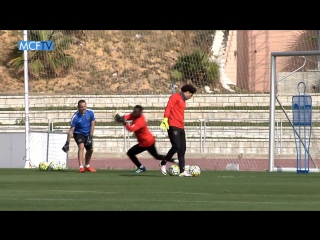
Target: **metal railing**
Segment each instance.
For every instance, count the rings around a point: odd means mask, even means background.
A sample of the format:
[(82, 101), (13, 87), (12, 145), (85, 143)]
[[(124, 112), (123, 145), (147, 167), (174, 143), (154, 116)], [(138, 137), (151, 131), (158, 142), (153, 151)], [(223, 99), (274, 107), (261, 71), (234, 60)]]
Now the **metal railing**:
[[(184, 121), (185, 123), (196, 122), (200, 122), (199, 131), (200, 129), (200, 144), (201, 154), (204, 150), (204, 146), (203, 141), (205, 141), (205, 132), (206, 132), (204, 128), (204, 121), (203, 119), (193, 118), (195, 119), (188, 119)], [(157, 121), (161, 121), (164, 119), (162, 118), (147, 118), (147, 120)], [(159, 131), (163, 131), (160, 129), (160, 125), (159, 127)], [(203, 130), (204, 129), (204, 132)], [(188, 136), (187, 137), (188, 139)]]
[[(186, 123), (195, 122), (201, 123), (195, 127), (199, 127), (200, 151), (201, 153), (205, 152), (206, 143), (207, 139), (208, 131), (211, 132), (215, 132), (215, 130), (211, 127), (209, 131), (208, 129), (207, 123), (214, 122), (244, 122), (257, 123), (268, 122), (268, 119), (256, 119), (252, 118), (242, 119), (244, 118), (238, 119), (225, 118), (221, 119), (200, 119), (196, 119), (191, 119), (185, 120)], [(277, 138), (276, 139), (277, 153), (281, 153), (282, 143), (282, 133), (283, 135), (282, 126), (282, 120), (276, 122), (276, 133)], [(127, 131), (125, 127), (123, 127), (123, 131), (124, 151), (127, 151), (130, 147), (130, 143), (133, 141), (131, 137), (132, 135)], [(70, 120), (70, 118), (55, 118), (51, 120), (51, 127), (52, 131), (56, 131), (54, 124), (57, 120), (67, 119)], [(162, 118), (147, 118), (148, 121), (162, 121)], [(96, 120), (107, 119), (111, 122), (114, 118), (106, 117), (101, 117)], [(106, 126), (96, 126), (96, 129), (104, 129)], [(119, 127), (114, 126), (115, 129), (119, 129), (120, 125)], [(108, 126), (109, 129), (112, 129), (112, 126)], [(152, 129), (153, 132), (156, 132), (156, 129)], [(220, 132), (222, 131), (217, 129), (216, 132)], [(164, 132), (159, 128), (159, 132)], [(210, 134), (210, 136), (214, 136), (214, 134)], [(152, 128), (155, 126), (149, 126)]]
[[(50, 120), (50, 124), (52, 131), (55, 131), (55, 127), (54, 125), (56, 122), (56, 120), (68, 120), (64, 122), (67, 124), (64, 126), (70, 127), (71, 119), (70, 117), (58, 117), (56, 118), (51, 118)], [(108, 122), (112, 122), (115, 120), (111, 117), (96, 117), (97, 120), (102, 119), (107, 119), (110, 121)]]
[[(25, 124), (25, 117), (1, 117), (0, 115), (0, 125), (2, 126), (6, 125), (13, 126), (24, 126)], [(45, 120), (44, 123), (46, 123), (46, 127), (47, 131), (50, 131), (50, 119), (46, 117), (29, 117), (29, 122), (31, 126), (29, 127), (32, 127), (32, 123), (31, 120)], [(13, 124), (5, 123), (2, 122), (1, 119), (8, 121), (8, 120), (14, 122)], [(37, 124), (39, 123), (38, 121)], [(38, 124), (37, 126), (39, 126)]]
[[(199, 138), (192, 138), (192, 142), (196, 139), (200, 139), (200, 151), (201, 153), (205, 152), (205, 149), (207, 141), (207, 137), (218, 136), (217, 132), (218, 133), (224, 132), (220, 129), (217, 129), (213, 126), (207, 126), (208, 123), (217, 122), (228, 122), (233, 123), (237, 122), (239, 123), (243, 122), (258, 123), (267, 122), (270, 120), (266, 119), (245, 118), (237, 119), (228, 118), (212, 119), (204, 119), (196, 118), (184, 120), (187, 123), (200, 123), (195, 126), (188, 126), (185, 128), (193, 128), (193, 130), (199, 131)], [(62, 130), (54, 125), (57, 123), (65, 122), (66, 124), (62, 126), (60, 124), (59, 127), (70, 127), (70, 117), (59, 117), (50, 119), (46, 117), (30, 117), (30, 123), (32, 123), (31, 120), (44, 119), (47, 125), (46, 130), (50, 132), (51, 131), (68, 131), (68, 129)], [(276, 146), (276, 153), (280, 155), (282, 151), (283, 131), (283, 122), (281, 119), (276, 121), (275, 127), (276, 133), (275, 131), (276, 140), (275, 138)], [(124, 149), (126, 151), (130, 148), (130, 144), (132, 140), (131, 136), (124, 126), (114, 126), (114, 129), (111, 125), (107, 127), (108, 129), (117, 130), (123, 129), (123, 133)], [(23, 126), (24, 117), (17, 118), (15, 117), (0, 117), (0, 124), (2, 119), (14, 119), (11, 121), (21, 121), (19, 122), (15, 122), (15, 124), (8, 124), (10, 125)], [(159, 131), (160, 133), (167, 135), (160, 128), (159, 126), (149, 126), (153, 132)], [(113, 122), (113, 117), (97, 117), (96, 120), (104, 120), (107, 122)], [(147, 118), (148, 121), (162, 121), (162, 118)], [(105, 129), (107, 126), (96, 126), (96, 129)], [(237, 131), (237, 129), (230, 129), (230, 131)], [(160, 130), (157, 130), (152, 127), (156, 127)], [(224, 126), (227, 127), (232, 128), (232, 126)], [(187, 142), (189, 138), (190, 139), (187, 135)]]
[[(237, 123), (235, 122), (241, 123), (245, 122), (256, 123), (269, 123), (269, 119), (248, 118), (241, 118), (237, 119), (231, 118), (220, 118), (218, 119), (209, 119), (211, 120), (206, 119), (202, 119), (203, 121), (204, 131), (203, 148), (204, 148), (206, 143), (207, 129), (207, 123), (214, 122), (228, 122)], [(276, 124), (275, 133), (276, 138), (277, 154), (281, 154), (282, 145), (282, 141), (283, 129), (282, 120), (280, 119), (281, 120), (276, 120)], [(212, 133), (213, 132), (215, 131), (211, 129)], [(268, 128), (269, 128), (269, 126), (265, 126)], [(230, 127), (232, 126), (227, 126)], [(220, 129), (219, 132), (221, 131)]]

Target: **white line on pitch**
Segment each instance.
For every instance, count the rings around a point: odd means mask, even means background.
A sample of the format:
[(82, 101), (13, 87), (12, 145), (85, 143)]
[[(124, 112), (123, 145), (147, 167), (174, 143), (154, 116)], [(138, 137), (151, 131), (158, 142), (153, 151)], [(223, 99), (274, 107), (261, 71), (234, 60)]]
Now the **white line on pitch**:
[[(0, 189), (0, 193), (1, 191), (22, 192), (57, 192), (78, 193), (83, 193), (104, 194), (130, 194), (134, 193), (129, 191), (125, 192), (117, 192), (97, 191), (89, 191), (81, 190), (83, 191), (73, 190), (49, 190), (51, 189), (45, 190), (24, 190), (4, 189)], [(147, 192), (145, 191), (142, 193), (147, 194), (167, 194), (182, 195), (180, 194), (189, 195), (201, 195), (214, 196), (227, 195), (232, 196), (230, 195), (245, 196), (257, 196), (257, 194), (243, 193), (206, 193), (192, 192), (194, 193), (188, 192)], [(270, 194), (264, 193), (266, 194), (259, 194), (259, 196), (282, 196), (278, 194)], [(302, 195), (296, 194), (285, 194), (286, 197), (293, 197), (300, 196)], [(311, 195), (314, 197), (320, 197), (319, 193), (318, 195)]]
[(5, 191), (22, 192), (60, 192), (77, 193), (90, 193), (107, 194), (111, 194), (116, 193), (118, 192), (114, 192), (98, 191), (85, 191), (69, 190), (26, 190), (20, 189), (22, 190), (15, 189), (17, 190), (11, 189), (7, 189), (9, 190), (4, 189), (0, 189), (0, 193), (1, 191)]
[[(166, 199), (166, 202), (185, 203), (202, 203), (223, 204), (282, 204), (280, 205), (287, 204), (295, 205), (298, 203), (292, 202), (275, 202), (269, 201), (263, 202), (259, 202), (237, 201), (199, 201), (177, 200), (170, 200)], [(120, 198), (122, 199), (77, 199), (77, 201), (90, 201), (109, 202), (118, 201), (127, 202), (163, 202), (163, 200), (140, 199), (124, 199)], [(73, 201), (76, 199), (69, 199), (65, 198), (61, 199), (57, 198), (58, 199), (48, 198), (20, 198), (22, 199), (16, 198), (0, 198), (0, 202), (2, 200), (6, 201), (10, 200), (11, 201)], [(312, 204), (319, 204), (320, 202), (301, 202), (299, 203)]]

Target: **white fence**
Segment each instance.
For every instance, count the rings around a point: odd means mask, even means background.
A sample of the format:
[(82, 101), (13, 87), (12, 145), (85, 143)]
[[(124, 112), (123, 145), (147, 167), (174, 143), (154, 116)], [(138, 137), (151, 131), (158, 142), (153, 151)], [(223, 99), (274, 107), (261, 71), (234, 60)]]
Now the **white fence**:
[[(205, 153), (206, 151), (208, 140), (213, 139), (219, 139), (220, 143), (229, 139), (245, 139), (246, 142), (251, 142), (268, 141), (269, 135), (268, 119), (243, 118), (239, 119), (229, 118), (223, 118), (221, 119), (208, 120), (204, 119), (190, 119), (186, 120), (186, 124), (187, 142), (199, 143), (200, 147), (200, 153)], [(97, 125), (95, 128), (95, 137), (109, 141), (113, 138), (123, 139), (123, 151), (127, 151), (130, 147), (131, 143), (135, 141), (135, 137), (132, 137), (132, 133), (128, 132), (122, 125), (112, 125), (113, 118), (108, 117), (100, 118), (97, 118), (97, 122), (110, 122), (110, 125), (102, 126)], [(59, 117), (51, 119), (43, 117), (44, 118), (36, 118), (30, 117), (30, 130), (35, 131), (60, 132), (67, 133), (70, 122), (70, 118), (63, 117)], [(276, 123), (276, 130), (275, 134), (276, 138), (276, 154), (280, 154), (288, 151), (282, 151), (286, 147), (283, 143), (292, 137), (292, 143), (294, 146), (294, 140), (292, 128), (283, 126), (282, 120), (278, 120)], [(7, 117), (0, 117), (1, 126), (0, 127), (3, 131), (12, 132), (20, 132), (24, 131), (24, 119), (10, 119)], [(162, 131), (159, 126), (148, 126), (157, 139), (167, 138), (167, 133)], [(147, 121), (160, 121), (163, 119), (155, 118), (149, 119)], [(231, 123), (230, 126), (226, 125), (219, 125), (219, 122)], [(259, 123), (265, 123), (264, 126), (253, 126)], [(215, 127), (213, 123), (218, 123)]]

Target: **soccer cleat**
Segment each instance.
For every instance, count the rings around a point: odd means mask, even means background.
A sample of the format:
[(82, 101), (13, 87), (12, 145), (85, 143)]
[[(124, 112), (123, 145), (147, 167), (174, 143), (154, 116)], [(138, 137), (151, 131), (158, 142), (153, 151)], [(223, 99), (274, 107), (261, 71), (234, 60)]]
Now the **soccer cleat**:
[(179, 177), (191, 177), (193, 176), (185, 171), (184, 172), (179, 174)]
[(167, 165), (161, 165), (161, 161), (159, 164), (161, 172), (163, 175), (167, 175), (166, 166)]
[(79, 172), (82, 172), (80, 173), (85, 172), (85, 168), (84, 167), (80, 167), (82, 168), (79, 168)]
[(96, 172), (96, 170), (90, 166), (88, 167), (83, 168), (86, 170), (84, 171), (95, 172)]
[(146, 170), (146, 168), (144, 167), (140, 168), (136, 168), (138, 169), (134, 170), (134, 173), (139, 173), (147, 171)]

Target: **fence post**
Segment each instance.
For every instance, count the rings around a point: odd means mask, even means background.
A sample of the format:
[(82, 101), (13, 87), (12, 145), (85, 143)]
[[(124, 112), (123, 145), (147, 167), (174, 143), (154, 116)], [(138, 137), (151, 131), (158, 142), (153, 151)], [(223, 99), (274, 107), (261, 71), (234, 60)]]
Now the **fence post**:
[(205, 151), (206, 143), (206, 121), (204, 118), (203, 122), (204, 126), (204, 130), (203, 145), (203, 152), (205, 152), (204, 149)]
[(51, 130), (54, 131), (54, 119), (55, 118), (51, 119)]
[(123, 129), (124, 133), (123, 137), (124, 135), (124, 152), (128, 151), (127, 150), (127, 144), (126, 133), (126, 129), (124, 125)]
[(280, 152), (280, 144), (279, 140), (280, 136), (279, 129), (279, 124), (277, 120), (276, 122), (275, 131), (276, 139), (277, 153), (278, 155)]
[(282, 154), (282, 142), (283, 128), (282, 119), (280, 119), (280, 154)]
[(201, 119), (199, 119), (200, 123), (200, 152), (201, 154), (203, 149), (202, 134), (202, 123)]

